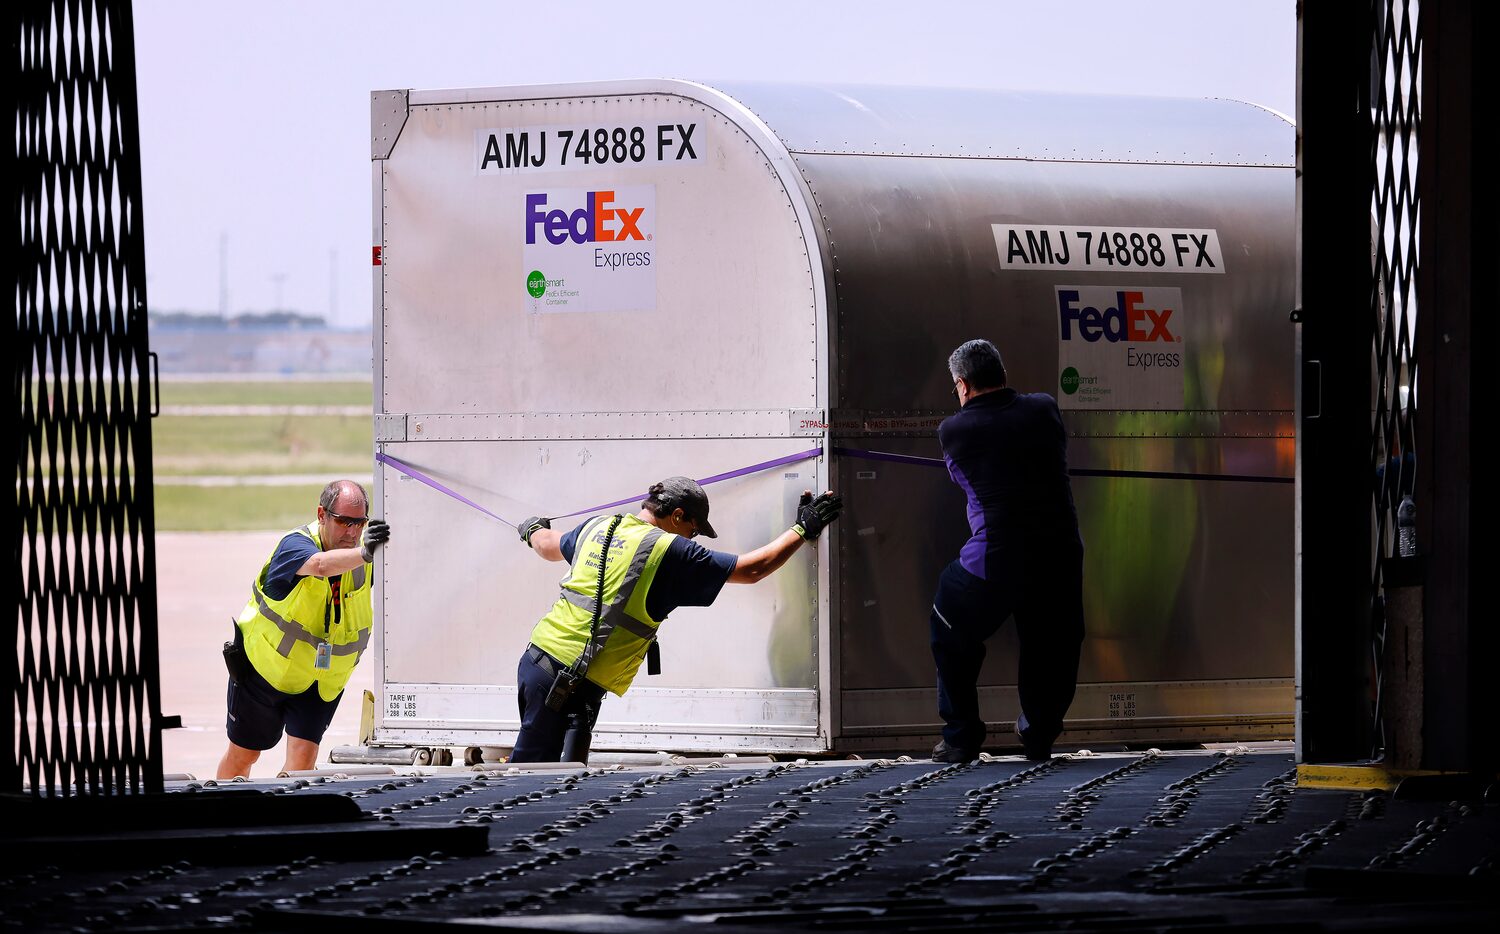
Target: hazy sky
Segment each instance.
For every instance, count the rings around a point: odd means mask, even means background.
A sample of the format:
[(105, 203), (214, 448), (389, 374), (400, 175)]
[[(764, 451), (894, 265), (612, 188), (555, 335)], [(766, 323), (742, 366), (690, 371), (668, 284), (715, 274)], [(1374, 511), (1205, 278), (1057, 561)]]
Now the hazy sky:
[(285, 0), (135, 0), (149, 300), (154, 310), (218, 310), (220, 302), (220, 239), (227, 235), (230, 312), (284, 307), (325, 316), (336, 305), (335, 324), (354, 326), (370, 320), (371, 170), (369, 162), (369, 92), (374, 89), (468, 87), (654, 77), (898, 84), (1237, 98), (1293, 115), (1295, 107), (1295, 0), (1204, 0), (1004, 2), (763, 0), (741, 4), (639, 0), (525, 3)]

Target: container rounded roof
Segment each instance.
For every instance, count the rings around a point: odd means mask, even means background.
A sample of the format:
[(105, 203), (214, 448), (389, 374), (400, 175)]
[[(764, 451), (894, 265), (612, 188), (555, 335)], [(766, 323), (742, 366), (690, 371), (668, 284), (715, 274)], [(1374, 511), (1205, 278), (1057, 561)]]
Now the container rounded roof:
[(758, 116), (794, 153), (812, 153), (1137, 163), (1293, 166), (1296, 131), (1288, 119), (1264, 107), (1226, 99), (1172, 98), (952, 88), (708, 82)]
[[(564, 84), (410, 91), (410, 104), (455, 104), (495, 100), (526, 100), (676, 94), (712, 105), (730, 102), (757, 118), (792, 153), (1059, 161), (1294, 167), (1295, 127), (1287, 117), (1259, 105), (1229, 99), (1085, 94), (963, 88), (639, 79)], [(722, 107), (731, 118), (736, 107)]]

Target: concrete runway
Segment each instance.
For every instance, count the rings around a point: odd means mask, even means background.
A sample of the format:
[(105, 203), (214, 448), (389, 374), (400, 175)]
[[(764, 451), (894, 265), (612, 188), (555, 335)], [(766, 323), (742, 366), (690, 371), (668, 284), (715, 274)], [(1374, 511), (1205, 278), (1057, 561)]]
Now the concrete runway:
[[(221, 654), (222, 643), (232, 637), (231, 620), (239, 614), (249, 597), (251, 579), (257, 574), (284, 532), (161, 532), (156, 535), (162, 704), (163, 714), (182, 716), (183, 728), (163, 732), (164, 770), (167, 774), (188, 772), (199, 779), (212, 778), (226, 747), (225, 716), (227, 678)], [(326, 751), (334, 745), (351, 745), (357, 742), (362, 691), (373, 687), (374, 655), (368, 652), (351, 680), (324, 741), (320, 764), (326, 764)], [(285, 739), (262, 756), (251, 777), (273, 777), (283, 766)]]

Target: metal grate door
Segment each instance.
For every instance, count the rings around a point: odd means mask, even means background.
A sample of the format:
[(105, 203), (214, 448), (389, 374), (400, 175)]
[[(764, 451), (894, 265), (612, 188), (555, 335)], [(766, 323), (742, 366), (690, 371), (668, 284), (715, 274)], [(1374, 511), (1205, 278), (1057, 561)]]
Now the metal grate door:
[(105, 0), (57, 0), (15, 4), (10, 11), (15, 143), (5, 155), (12, 187), (16, 328), (12, 348), (18, 409), (16, 506), (12, 523), (11, 588), (17, 606), (5, 681), (13, 712), (4, 719), (11, 730), (0, 790), (48, 795), (160, 790), (162, 784), (156, 606), (147, 328), (138, 123), (130, 3)]

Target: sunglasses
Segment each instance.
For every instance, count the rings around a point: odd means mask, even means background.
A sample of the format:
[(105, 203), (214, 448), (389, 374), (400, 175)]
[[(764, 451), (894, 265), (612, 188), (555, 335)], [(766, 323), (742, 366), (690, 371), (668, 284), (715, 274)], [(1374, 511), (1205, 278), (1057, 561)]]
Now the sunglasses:
[(330, 510), (325, 509), (325, 514), (332, 518), (345, 528), (355, 528), (360, 527), (368, 523), (369, 517), (348, 517), (335, 513)]
[(959, 394), (958, 383), (955, 381), (950, 391), (953, 398), (959, 398)]

